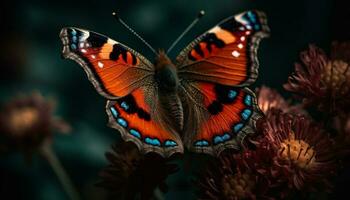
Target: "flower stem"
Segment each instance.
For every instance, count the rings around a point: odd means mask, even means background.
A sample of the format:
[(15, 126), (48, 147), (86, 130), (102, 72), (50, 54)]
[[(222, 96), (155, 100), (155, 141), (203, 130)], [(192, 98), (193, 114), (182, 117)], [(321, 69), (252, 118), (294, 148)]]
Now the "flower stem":
[(53, 150), (50, 144), (43, 144), (40, 153), (41, 151), (42, 156), (46, 159), (57, 176), (65, 191), (70, 198), (72, 200), (80, 200), (79, 194), (73, 185), (73, 184), (67, 173), (64, 168), (60, 161)]

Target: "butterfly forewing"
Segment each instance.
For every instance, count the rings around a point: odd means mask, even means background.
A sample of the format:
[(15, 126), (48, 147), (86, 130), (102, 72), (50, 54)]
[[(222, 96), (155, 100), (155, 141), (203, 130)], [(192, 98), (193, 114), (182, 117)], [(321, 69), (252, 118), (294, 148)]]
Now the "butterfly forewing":
[(178, 73), (181, 79), (188, 79), (202, 81), (209, 81), (225, 85), (234, 86), (245, 86), (254, 82), (258, 74), (258, 70), (257, 49), (261, 38), (266, 37), (269, 32), (269, 28), (267, 27), (265, 14), (258, 11), (248, 11), (229, 18), (223, 21), (199, 37), (182, 51), (177, 58)]
[(93, 32), (76, 28), (63, 28), (60, 34), (61, 39), (64, 45), (63, 50), (63, 56), (79, 63), (84, 69), (92, 83), (100, 94), (109, 99), (114, 99), (125, 96), (135, 89), (146, 83), (151, 83), (154, 72), (153, 65), (146, 59), (138, 53), (122, 44), (111, 39), (103, 35)]

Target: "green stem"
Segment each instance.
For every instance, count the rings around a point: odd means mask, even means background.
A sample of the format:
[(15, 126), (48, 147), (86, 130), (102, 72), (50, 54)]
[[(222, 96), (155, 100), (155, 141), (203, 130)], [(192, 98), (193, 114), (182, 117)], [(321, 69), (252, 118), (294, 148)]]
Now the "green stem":
[(80, 200), (79, 194), (73, 185), (73, 184), (67, 173), (64, 168), (60, 161), (53, 150), (50, 144), (44, 144), (41, 149), (41, 153), (46, 159), (57, 176), (65, 191), (70, 198), (72, 200)]

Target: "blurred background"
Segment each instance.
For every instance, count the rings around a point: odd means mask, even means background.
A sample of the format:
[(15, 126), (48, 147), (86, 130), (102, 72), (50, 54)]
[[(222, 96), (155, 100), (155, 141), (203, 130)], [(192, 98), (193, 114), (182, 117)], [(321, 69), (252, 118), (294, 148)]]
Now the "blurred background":
[[(291, 1), (253, 0), (195, 0), (191, 1), (183, 0), (166, 1), (124, 0), (62, 0), (58, 1), (16, 0), (1, 3), (0, 14), (1, 32), (0, 61), (0, 101), (5, 101), (19, 93), (29, 93), (34, 90), (38, 90), (46, 97), (53, 97), (57, 102), (56, 114), (62, 117), (73, 127), (70, 135), (55, 134), (53, 147), (75, 184), (83, 195), (83, 199), (100, 199), (103, 195), (101, 189), (93, 187), (98, 178), (98, 173), (107, 163), (104, 154), (114, 142), (121, 139), (116, 131), (106, 126), (105, 99), (98, 95), (80, 66), (72, 61), (61, 59), (62, 44), (59, 38), (60, 29), (66, 26), (79, 27), (104, 34), (131, 47), (152, 60), (154, 55), (146, 47), (111, 16), (111, 11), (116, 10), (120, 16), (155, 48), (168, 48), (173, 41), (194, 18), (202, 8), (207, 13), (196, 26), (183, 39), (172, 52), (170, 57), (174, 58), (178, 52), (199, 34), (210, 28), (224, 18), (248, 9), (258, 9), (266, 12), (271, 30), (271, 37), (262, 41), (258, 53), (260, 64), (259, 79), (252, 88), (262, 85), (271, 86), (283, 93), (283, 86), (294, 67), (294, 62), (298, 60), (299, 52), (312, 43), (326, 50), (329, 49), (331, 41), (349, 39), (349, 10), (345, 2), (326, 0)], [(68, 200), (55, 175), (44, 160), (34, 156), (31, 166), (26, 163), (20, 154), (7, 154), (0, 157), (0, 199)], [(180, 163), (181, 170), (167, 179), (170, 189), (165, 199), (193, 199), (189, 173), (182, 169), (184, 163)], [(338, 195), (342, 192), (339, 188)]]

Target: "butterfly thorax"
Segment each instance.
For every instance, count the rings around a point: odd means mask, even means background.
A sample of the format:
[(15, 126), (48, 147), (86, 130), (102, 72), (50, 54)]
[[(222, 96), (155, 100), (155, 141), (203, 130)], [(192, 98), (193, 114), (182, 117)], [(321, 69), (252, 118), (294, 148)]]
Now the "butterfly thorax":
[(161, 92), (165, 93), (169, 93), (174, 92), (176, 91), (179, 84), (179, 80), (177, 75), (176, 68), (175, 66), (167, 56), (164, 51), (160, 50), (158, 56), (156, 57), (155, 64), (155, 78)]
[(158, 86), (159, 98), (162, 109), (158, 114), (161, 115), (165, 122), (169, 125), (174, 129), (178, 131), (181, 131), (183, 127), (183, 113), (181, 101), (178, 96), (177, 91), (179, 84), (179, 80), (177, 75), (177, 71), (175, 66), (167, 56), (164, 51), (160, 51), (156, 58), (154, 66), (155, 66), (155, 79)]

